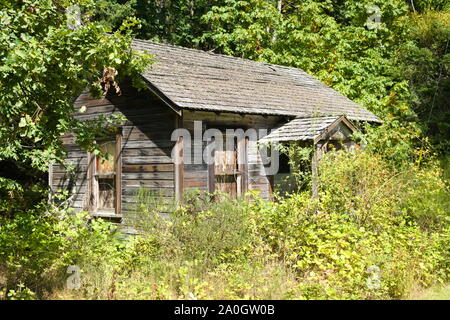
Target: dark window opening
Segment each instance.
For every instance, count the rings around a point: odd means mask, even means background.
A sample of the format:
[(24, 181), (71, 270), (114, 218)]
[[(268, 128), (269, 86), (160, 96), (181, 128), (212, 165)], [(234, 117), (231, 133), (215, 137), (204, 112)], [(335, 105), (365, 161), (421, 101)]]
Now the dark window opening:
[(287, 154), (283, 153), (280, 152), (279, 157), (279, 169), (278, 173), (284, 174), (288, 174), (290, 173), (290, 169), (289, 158)]

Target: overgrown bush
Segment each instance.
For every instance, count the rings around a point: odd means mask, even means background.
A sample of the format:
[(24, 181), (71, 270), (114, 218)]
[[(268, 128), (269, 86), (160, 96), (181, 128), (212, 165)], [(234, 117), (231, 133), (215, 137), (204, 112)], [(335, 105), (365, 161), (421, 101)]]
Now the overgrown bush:
[[(266, 201), (251, 193), (240, 199), (230, 199), (223, 195), (193, 191), (186, 193), (184, 201), (180, 204), (144, 189), (138, 193), (133, 213), (127, 212), (125, 223), (133, 227), (137, 234), (125, 240), (112, 224), (101, 220), (90, 219), (88, 215), (69, 213), (42, 205), (41, 209), (1, 221), (0, 230), (0, 254), (2, 259), (3, 299), (39, 298), (128, 299), (395, 299), (407, 296), (413, 288), (448, 282), (450, 274), (450, 252), (449, 189), (442, 177), (442, 170), (431, 164), (424, 166), (412, 165), (402, 168), (390, 165), (382, 157), (361, 151), (349, 152), (329, 152), (320, 162), (318, 179), (320, 188), (317, 198), (311, 198), (309, 192), (299, 192), (273, 202)], [(81, 271), (81, 289), (69, 290), (66, 285), (68, 265), (77, 265)]]
[[(437, 281), (448, 281), (448, 263), (450, 259), (448, 242), (449, 210), (450, 198), (448, 188), (441, 178), (441, 171), (435, 167), (419, 168), (411, 166), (404, 170), (391, 169), (380, 157), (363, 152), (339, 152), (330, 153), (320, 162), (319, 173), (320, 192), (317, 199), (311, 199), (308, 194), (302, 193), (283, 199), (276, 204), (269, 204), (261, 200), (253, 203), (250, 211), (255, 215), (255, 230), (270, 246), (272, 251), (296, 271), (301, 278), (301, 284), (312, 298), (398, 298), (404, 296), (413, 285), (427, 286)], [(366, 286), (372, 275), (367, 272), (373, 264), (379, 271), (379, 288), (371, 290)]]
[(158, 237), (158, 241), (166, 247), (166, 253), (177, 248), (183, 248), (182, 252), (177, 253), (182, 255), (183, 260), (202, 261), (203, 266), (214, 265), (225, 261), (237, 251), (244, 251), (249, 242), (249, 225), (246, 212), (247, 207), (242, 200), (230, 199), (225, 195), (220, 195), (221, 201), (214, 200), (220, 194), (209, 194), (196, 190), (188, 190), (184, 196), (183, 204), (179, 206), (172, 200), (166, 200), (160, 196), (141, 189), (138, 195), (136, 218), (133, 222), (135, 228), (140, 230), (142, 238), (153, 238)]
[[(91, 219), (87, 213), (76, 213), (68, 209), (61, 209), (45, 203), (41, 203), (32, 210), (16, 212), (13, 218), (0, 217), (0, 279), (5, 278), (0, 283), (0, 298), (14, 299), (19, 298), (43, 298), (55, 289), (64, 287), (68, 276), (66, 272), (69, 265), (77, 265), (99, 270), (104, 262), (110, 266), (125, 245), (115, 236), (115, 228), (111, 224), (101, 220)], [(89, 270), (82, 270), (82, 272), (89, 274)]]

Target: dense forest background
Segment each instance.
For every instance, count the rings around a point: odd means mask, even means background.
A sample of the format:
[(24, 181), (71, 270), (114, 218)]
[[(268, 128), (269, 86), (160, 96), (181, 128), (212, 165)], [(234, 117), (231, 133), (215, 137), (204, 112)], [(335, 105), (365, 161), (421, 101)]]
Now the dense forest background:
[[(97, 73), (106, 64), (119, 70), (117, 80), (132, 75), (138, 83), (138, 71), (151, 62), (143, 57), (135, 58), (125, 49), (129, 40), (134, 37), (211, 51), (270, 63), (299, 67), (373, 112), (384, 121), (380, 128), (366, 128), (367, 136), (361, 137), (370, 150), (375, 150), (397, 164), (407, 163), (423, 153), (436, 155), (443, 162), (443, 169), (447, 169), (450, 149), (450, 84), (449, 73), (450, 5), (445, 0), (329, 1), (212, 0), (148, 1), (139, 0), (83, 1), (7, 1), (0, 1), (4, 9), (17, 10), (13, 20), (6, 15), (2, 16), (2, 50), (0, 57), (5, 63), (2, 67), (3, 79), (1, 103), (15, 104), (17, 108), (0, 110), (1, 115), (8, 123), (0, 134), (0, 154), (2, 163), (0, 184), (9, 190), (19, 189), (26, 183), (28, 189), (37, 183), (45, 183), (46, 163), (63, 159), (63, 151), (57, 137), (63, 131), (76, 127), (80, 129), (79, 142), (87, 147), (92, 137), (93, 124), (77, 123), (71, 116), (71, 98), (60, 100), (62, 96), (72, 97), (86, 85), (98, 93), (102, 90)], [(84, 28), (77, 30), (67, 29), (66, 8), (72, 4), (80, 5)], [(106, 32), (114, 32), (114, 42), (101, 36)], [(38, 122), (34, 121), (41, 113), (45, 116)]]
[[(0, 0), (0, 299), (72, 298), (89, 299), (188, 299), (192, 298), (245, 299), (395, 299), (407, 297), (430, 286), (446, 285), (448, 299), (450, 288), (450, 77), (450, 2), (443, 0), (369, 0), (353, 1), (331, 0), (154, 0)], [(364, 125), (364, 131), (354, 137), (365, 146), (364, 151), (331, 153), (321, 161), (318, 180), (320, 188), (318, 198), (312, 199), (308, 188), (268, 203), (254, 194), (245, 199), (216, 202), (202, 193), (187, 195), (182, 205), (163, 203), (144, 190), (137, 195), (136, 214), (141, 235), (125, 242), (113, 224), (83, 213), (75, 214), (66, 204), (68, 193), (49, 190), (46, 178), (49, 163), (64, 163), (65, 152), (59, 136), (73, 129), (79, 144), (86, 150), (98, 153), (94, 141), (104, 128), (119, 125), (123, 119), (101, 117), (92, 122), (73, 119), (73, 99), (86, 87), (99, 97), (110, 85), (130, 77), (136, 87), (142, 86), (141, 71), (154, 62), (150, 56), (130, 50), (132, 38), (147, 39), (265, 62), (300, 68), (372, 111), (384, 121), (381, 125)], [(306, 180), (303, 161), (311, 155), (294, 147), (286, 149), (297, 177)], [(81, 290), (69, 290), (66, 285), (68, 266), (79, 266), (82, 271)], [(81, 25), (67, 18), (71, 4), (80, 7)], [(159, 216), (161, 209), (172, 214), (174, 218), (170, 224)]]
[[(237, 56), (254, 60), (301, 68), (350, 98), (360, 103), (388, 122), (384, 126), (391, 127), (404, 126), (406, 135), (419, 135), (418, 130), (429, 138), (435, 150), (444, 153), (450, 151), (450, 129), (449, 125), (450, 113), (449, 45), (450, 33), (450, 2), (443, 0), (423, 0), (353, 1), (331, 0), (324, 1), (260, 0), (219, 0), (145, 1), (141, 0), (123, 1), (101, 1), (95, 18), (105, 20), (112, 28), (117, 28), (125, 17), (133, 15), (140, 19), (142, 27), (136, 32), (136, 37)], [(393, 140), (388, 147), (395, 145)]]

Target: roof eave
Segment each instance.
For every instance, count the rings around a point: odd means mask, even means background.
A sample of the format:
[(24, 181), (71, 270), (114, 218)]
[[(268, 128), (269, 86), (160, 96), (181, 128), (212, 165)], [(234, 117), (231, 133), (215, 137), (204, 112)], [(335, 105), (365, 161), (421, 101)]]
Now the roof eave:
[(149, 90), (154, 94), (179, 116), (183, 115), (182, 114), (182, 109), (166, 95), (156, 86), (144, 76), (142, 76), (142, 77), (147, 84)]

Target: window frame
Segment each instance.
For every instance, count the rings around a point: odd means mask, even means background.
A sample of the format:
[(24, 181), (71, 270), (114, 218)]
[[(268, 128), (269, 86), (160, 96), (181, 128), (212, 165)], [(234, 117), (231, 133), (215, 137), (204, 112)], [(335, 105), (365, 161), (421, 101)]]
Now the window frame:
[[(87, 209), (91, 214), (101, 216), (120, 216), (122, 209), (121, 207), (122, 203), (122, 136), (122, 130), (118, 129), (114, 136), (115, 138), (115, 145), (114, 168), (114, 172), (108, 175), (114, 175), (114, 207), (110, 210), (99, 208), (99, 188), (98, 177), (102, 176), (97, 173), (97, 157), (93, 152), (88, 152), (88, 169), (87, 167), (88, 184), (86, 196), (86, 205)], [(109, 174), (103, 174), (106, 176)]]

